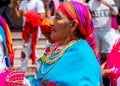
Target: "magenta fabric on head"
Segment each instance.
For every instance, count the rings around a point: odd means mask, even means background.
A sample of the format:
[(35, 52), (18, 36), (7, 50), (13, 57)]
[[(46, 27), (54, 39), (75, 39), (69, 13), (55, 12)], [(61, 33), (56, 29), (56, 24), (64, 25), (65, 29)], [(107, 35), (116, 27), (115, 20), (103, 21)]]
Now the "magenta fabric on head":
[[(85, 38), (89, 36), (91, 34), (92, 34), (94, 29), (92, 19), (89, 11), (86, 6), (78, 2), (74, 2), (72, 1), (70, 2), (74, 8), (76, 13), (77, 13), (77, 16), (79, 21), (79, 23), (80, 21), (83, 26), (83, 28), (79, 28), (79, 29), (83, 34)], [(80, 30), (83, 29), (85, 30)], [(83, 31), (85, 32), (82, 32)]]

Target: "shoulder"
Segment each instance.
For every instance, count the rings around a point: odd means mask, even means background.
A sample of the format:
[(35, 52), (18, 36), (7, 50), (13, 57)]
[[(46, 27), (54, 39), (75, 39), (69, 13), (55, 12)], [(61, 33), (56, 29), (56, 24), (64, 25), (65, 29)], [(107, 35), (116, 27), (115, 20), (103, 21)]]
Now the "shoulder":
[(35, 2), (37, 6), (39, 9), (44, 8), (44, 5), (43, 1), (39, 0), (35, 0), (37, 1)]
[(80, 54), (81, 53), (82, 54), (86, 52), (86, 51), (91, 52), (92, 50), (88, 43), (86, 42), (88, 41), (81, 39), (83, 40), (79, 40), (74, 44), (72, 46), (67, 49), (73, 52), (74, 50), (75, 52)]
[(93, 4), (93, 0), (91, 1), (89, 1), (87, 5), (87, 6), (90, 10), (90, 6), (91, 8)]
[[(88, 44), (87, 41), (83, 39), (79, 40), (74, 44), (74, 46), (78, 46), (79, 45), (79, 47), (82, 46), (84, 47), (84, 46), (88, 46)], [(83, 46), (83, 45), (85, 45)], [(82, 48), (82, 47), (81, 48)]]
[(91, 0), (88, 2), (88, 6), (92, 8), (95, 8), (93, 7), (97, 5), (100, 4), (100, 2), (95, 0)]

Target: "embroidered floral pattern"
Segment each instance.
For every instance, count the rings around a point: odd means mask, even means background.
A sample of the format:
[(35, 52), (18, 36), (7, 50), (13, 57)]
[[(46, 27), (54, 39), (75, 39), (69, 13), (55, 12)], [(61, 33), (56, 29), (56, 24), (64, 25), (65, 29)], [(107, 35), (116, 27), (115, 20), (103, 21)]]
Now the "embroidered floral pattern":
[(54, 49), (54, 53), (56, 53), (61, 52), (59, 51), (63, 48), (62, 47), (61, 45), (60, 47), (58, 42), (53, 43), (55, 44), (49, 44), (45, 49), (45, 50), (44, 54), (36, 61), (41, 64), (42, 63), (44, 62), (47, 56), (50, 52), (53, 48)]

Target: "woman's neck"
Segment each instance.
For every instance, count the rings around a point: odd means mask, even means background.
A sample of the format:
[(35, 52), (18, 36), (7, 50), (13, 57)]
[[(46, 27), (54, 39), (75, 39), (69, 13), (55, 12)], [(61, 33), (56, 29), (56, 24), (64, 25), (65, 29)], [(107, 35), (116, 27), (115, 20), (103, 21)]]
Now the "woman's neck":
[(71, 37), (68, 37), (63, 40), (60, 40), (59, 43), (60, 46), (63, 46), (67, 44), (71, 41), (75, 39), (71, 39)]

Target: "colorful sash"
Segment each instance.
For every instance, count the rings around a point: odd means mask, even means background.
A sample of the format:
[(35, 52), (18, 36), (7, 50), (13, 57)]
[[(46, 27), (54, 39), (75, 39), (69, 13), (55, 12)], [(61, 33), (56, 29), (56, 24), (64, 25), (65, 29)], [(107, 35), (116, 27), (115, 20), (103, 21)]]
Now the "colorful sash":
[[(12, 36), (9, 28), (5, 20), (0, 16), (0, 24), (3, 28), (5, 32), (6, 38), (6, 44), (9, 58), (10, 58), (11, 65), (13, 66), (14, 62), (14, 51), (12, 43)], [(10, 64), (7, 64), (7, 66), (10, 66)]]

